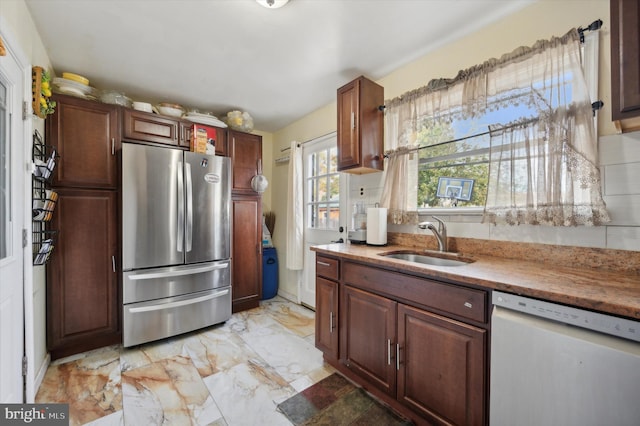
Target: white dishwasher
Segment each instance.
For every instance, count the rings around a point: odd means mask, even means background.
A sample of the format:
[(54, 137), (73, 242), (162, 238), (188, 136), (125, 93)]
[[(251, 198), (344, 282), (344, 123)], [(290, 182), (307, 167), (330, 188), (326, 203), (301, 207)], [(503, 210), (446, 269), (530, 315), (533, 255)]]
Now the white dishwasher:
[(510, 294), (494, 291), (491, 333), (490, 426), (605, 426), (640, 426), (640, 322)]

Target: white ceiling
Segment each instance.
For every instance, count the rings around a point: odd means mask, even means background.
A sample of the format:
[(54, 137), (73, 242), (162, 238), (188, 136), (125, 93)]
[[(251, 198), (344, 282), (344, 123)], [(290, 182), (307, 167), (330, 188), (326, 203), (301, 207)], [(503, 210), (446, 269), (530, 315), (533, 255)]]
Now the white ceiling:
[(177, 103), (222, 117), (235, 108), (248, 112), (253, 116), (256, 129), (274, 132), (334, 100), (337, 88), (362, 74), (377, 80), (399, 67), (442, 45), (491, 23), (532, 2), (524, 0), (292, 0), (283, 8), (268, 10), (251, 0), (25, 0), (35, 22), (57, 75), (67, 71), (85, 75), (96, 89), (119, 89), (135, 100), (155, 103), (164, 101)]

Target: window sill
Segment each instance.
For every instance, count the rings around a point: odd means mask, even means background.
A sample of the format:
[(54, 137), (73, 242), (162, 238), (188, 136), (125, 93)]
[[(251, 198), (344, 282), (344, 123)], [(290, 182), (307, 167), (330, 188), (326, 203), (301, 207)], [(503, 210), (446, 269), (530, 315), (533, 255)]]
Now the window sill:
[(418, 213), (419, 217), (436, 216), (483, 216), (484, 208), (424, 208), (422, 209), (418, 209)]

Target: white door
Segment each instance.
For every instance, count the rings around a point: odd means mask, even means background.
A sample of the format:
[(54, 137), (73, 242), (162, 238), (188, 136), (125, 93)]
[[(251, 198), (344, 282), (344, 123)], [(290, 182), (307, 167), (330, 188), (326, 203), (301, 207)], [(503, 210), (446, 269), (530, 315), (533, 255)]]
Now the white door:
[(25, 188), (22, 164), (25, 164), (23, 147), (24, 141), (21, 105), (24, 85), (24, 78), (18, 64), (11, 55), (0, 58), (0, 282), (0, 403), (16, 403), (23, 402), (22, 358), (24, 351), (23, 303), (24, 287), (23, 265), (24, 259), (22, 246), (23, 208)]
[(304, 242), (305, 249), (304, 266), (300, 291), (300, 302), (305, 305), (315, 309), (315, 252), (309, 249), (312, 245), (327, 244), (341, 239), (346, 240), (346, 212), (348, 188), (348, 174), (337, 173), (337, 145), (336, 134), (333, 133), (303, 144), (304, 178)]

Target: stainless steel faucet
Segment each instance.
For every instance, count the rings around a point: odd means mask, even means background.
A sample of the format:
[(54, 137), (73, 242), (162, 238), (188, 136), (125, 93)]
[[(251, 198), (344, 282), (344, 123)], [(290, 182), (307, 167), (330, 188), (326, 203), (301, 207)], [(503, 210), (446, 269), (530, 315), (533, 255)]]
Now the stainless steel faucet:
[(418, 224), (418, 228), (423, 229), (427, 229), (431, 230), (434, 234), (437, 240), (438, 244), (438, 250), (441, 252), (447, 252), (448, 248), (446, 226), (443, 220), (435, 216), (431, 216), (439, 223), (437, 228), (433, 223), (428, 221), (422, 222)]

